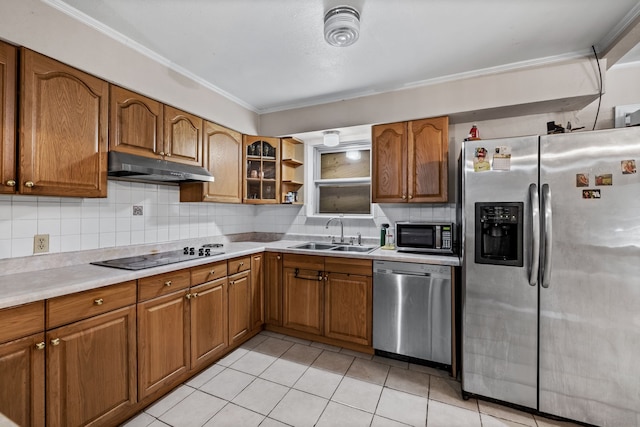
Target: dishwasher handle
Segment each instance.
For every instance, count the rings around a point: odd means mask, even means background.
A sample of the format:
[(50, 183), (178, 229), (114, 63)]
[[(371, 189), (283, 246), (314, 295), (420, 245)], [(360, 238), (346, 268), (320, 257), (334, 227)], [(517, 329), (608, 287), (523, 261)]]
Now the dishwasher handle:
[(404, 275), (422, 277), (430, 277), (433, 275), (430, 273), (423, 273), (404, 271), (399, 270), (383, 269), (377, 269), (373, 271), (376, 273), (383, 274)]

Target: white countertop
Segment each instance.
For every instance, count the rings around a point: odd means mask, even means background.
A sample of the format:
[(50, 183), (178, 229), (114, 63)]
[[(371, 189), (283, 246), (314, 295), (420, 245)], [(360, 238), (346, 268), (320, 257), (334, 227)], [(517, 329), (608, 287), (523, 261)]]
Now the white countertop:
[(0, 275), (0, 309), (96, 288), (154, 275), (265, 251), (325, 256), (397, 261), (455, 266), (460, 266), (460, 259), (456, 256), (447, 256), (400, 253), (394, 250), (377, 249), (369, 253), (343, 253), (332, 251), (319, 251), (289, 248), (303, 242), (291, 240), (282, 240), (271, 242), (232, 242), (224, 244), (224, 254), (210, 257), (205, 257), (173, 264), (141, 270), (133, 271), (92, 265), (87, 263), (54, 268), (48, 268), (20, 273)]

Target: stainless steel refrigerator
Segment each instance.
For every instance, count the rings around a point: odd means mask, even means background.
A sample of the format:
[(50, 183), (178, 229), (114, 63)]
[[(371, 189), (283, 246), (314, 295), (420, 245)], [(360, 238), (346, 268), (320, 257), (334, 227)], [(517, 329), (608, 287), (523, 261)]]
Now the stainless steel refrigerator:
[(462, 151), (462, 230), (463, 242), (462, 297), (462, 392), (497, 399), (570, 419), (601, 426), (640, 426), (640, 171), (640, 127), (612, 130), (465, 142)]

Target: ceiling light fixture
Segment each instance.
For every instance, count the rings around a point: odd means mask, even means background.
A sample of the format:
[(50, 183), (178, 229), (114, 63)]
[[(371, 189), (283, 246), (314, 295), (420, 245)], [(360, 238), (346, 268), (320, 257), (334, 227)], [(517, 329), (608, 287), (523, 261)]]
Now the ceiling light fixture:
[(359, 39), (360, 16), (357, 10), (349, 6), (339, 6), (329, 10), (325, 15), (324, 20), (324, 33), (325, 39), (330, 45), (338, 47), (345, 47), (353, 44)]
[(325, 131), (323, 134), (323, 142), (325, 146), (329, 147), (333, 147), (338, 146), (340, 141), (339, 138), (339, 131)]

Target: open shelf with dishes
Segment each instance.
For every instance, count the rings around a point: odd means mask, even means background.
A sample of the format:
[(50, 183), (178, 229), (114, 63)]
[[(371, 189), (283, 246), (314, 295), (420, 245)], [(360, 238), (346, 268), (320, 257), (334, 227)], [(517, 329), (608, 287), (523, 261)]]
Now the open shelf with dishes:
[(244, 155), (244, 175), (243, 203), (258, 204), (280, 203), (279, 199), (280, 189), (280, 138), (243, 135)]
[(292, 137), (285, 137), (281, 139), (281, 150), (282, 154), (281, 169), (281, 187), (280, 203), (287, 204), (303, 204), (304, 166), (304, 147), (302, 141)]

